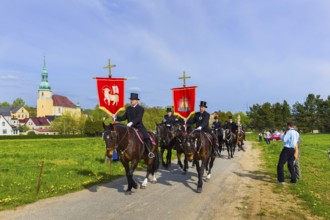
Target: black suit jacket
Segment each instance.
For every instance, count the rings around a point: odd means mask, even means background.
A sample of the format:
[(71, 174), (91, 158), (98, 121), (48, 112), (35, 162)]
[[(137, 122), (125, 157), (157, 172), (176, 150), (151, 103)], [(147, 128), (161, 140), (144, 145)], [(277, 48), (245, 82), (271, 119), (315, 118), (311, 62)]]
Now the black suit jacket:
[(137, 104), (135, 107), (131, 106), (127, 107), (125, 112), (123, 116), (117, 116), (117, 121), (122, 121), (126, 120), (129, 122), (133, 122), (132, 127), (138, 129), (142, 134), (144, 138), (148, 138), (147, 130), (146, 129), (142, 121), (144, 112), (144, 108), (141, 106)]
[(225, 124), (225, 129), (229, 129), (233, 132), (236, 132), (238, 126), (237, 125), (235, 122), (229, 123), (231, 122), (227, 122), (226, 126)]
[(172, 126), (175, 122), (176, 120), (175, 116), (171, 115), (172, 116), (165, 115), (163, 119), (163, 124), (167, 124), (166, 125), (168, 124)]
[(220, 129), (222, 126), (221, 122), (217, 121), (219, 122), (213, 122), (212, 124), (212, 128), (215, 129)]
[(191, 118), (188, 121), (189, 124), (193, 124), (196, 123), (196, 128), (200, 126), (201, 126), (203, 131), (210, 133), (210, 129), (209, 124), (210, 114), (208, 112), (204, 111), (203, 113), (199, 112), (195, 113), (195, 115)]

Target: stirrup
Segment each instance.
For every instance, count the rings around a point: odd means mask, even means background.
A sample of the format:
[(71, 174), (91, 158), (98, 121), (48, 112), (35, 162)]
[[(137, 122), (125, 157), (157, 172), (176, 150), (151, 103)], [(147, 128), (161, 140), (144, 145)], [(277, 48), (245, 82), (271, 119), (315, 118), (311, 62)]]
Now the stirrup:
[(149, 158), (151, 159), (155, 157), (155, 154), (153, 152), (149, 152), (148, 155)]

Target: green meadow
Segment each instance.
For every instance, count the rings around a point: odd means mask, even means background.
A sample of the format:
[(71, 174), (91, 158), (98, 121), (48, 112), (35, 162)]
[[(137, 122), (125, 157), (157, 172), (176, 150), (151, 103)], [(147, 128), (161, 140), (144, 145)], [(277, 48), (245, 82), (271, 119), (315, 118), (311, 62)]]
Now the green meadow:
[[(124, 175), (124, 170), (120, 162), (114, 162), (110, 165), (104, 163), (104, 157), (105, 147), (101, 138), (73, 138), (69, 139), (47, 139), (15, 140), (0, 140), (0, 210), (10, 209), (22, 205), (35, 202), (40, 199), (56, 196), (84, 189), (96, 184), (105, 183)], [(296, 185), (292, 185), (288, 184), (284, 187), (276, 184), (276, 168), (278, 159), (282, 146), (281, 141), (273, 141), (270, 145), (266, 145), (265, 142), (254, 142), (253, 145), (261, 149), (263, 153), (263, 166), (261, 167), (274, 181), (274, 193), (291, 193), (302, 199), (303, 203), (301, 205), (311, 210), (313, 214), (330, 219), (330, 163), (327, 152), (330, 148), (330, 135), (324, 134), (306, 134), (302, 136), (300, 164), (302, 172), (302, 179), (298, 180)], [(257, 134), (249, 134), (246, 139), (257, 141)], [(38, 194), (37, 191), (39, 174), (42, 167), (42, 173)], [(289, 173), (285, 167), (285, 176), (287, 181), (289, 178)]]
[[(18, 206), (34, 202), (40, 199), (61, 195), (71, 192), (81, 190), (89, 187), (93, 185), (107, 182), (124, 175), (124, 170), (120, 162), (114, 162), (110, 165), (104, 163), (105, 145), (101, 138), (73, 138), (69, 139), (46, 139), (14, 140), (0, 140), (0, 210), (10, 209)], [(37, 194), (38, 182), (41, 169), (42, 171), (38, 193)], [(42, 161), (44, 164), (42, 168)]]
[[(302, 178), (297, 180), (297, 184), (294, 185), (288, 184), (284, 186), (275, 184), (277, 179), (276, 172), (277, 164), (280, 153), (282, 149), (282, 145), (281, 141), (273, 141), (268, 146), (264, 141), (260, 143), (256, 142), (253, 143), (254, 146), (260, 147), (263, 153), (263, 169), (271, 176), (274, 182), (274, 187), (273, 191), (276, 193), (290, 193), (300, 198), (303, 202), (301, 205), (307, 209), (310, 209), (313, 214), (319, 216), (323, 217), (326, 219), (330, 219), (330, 161), (328, 155), (328, 150), (330, 150), (330, 134), (303, 134), (301, 137), (301, 148), (300, 165), (302, 174)], [(287, 168), (287, 164), (285, 164), (285, 178), (287, 183), (289, 180), (289, 172)], [(248, 139), (257, 141), (257, 134), (249, 134)]]

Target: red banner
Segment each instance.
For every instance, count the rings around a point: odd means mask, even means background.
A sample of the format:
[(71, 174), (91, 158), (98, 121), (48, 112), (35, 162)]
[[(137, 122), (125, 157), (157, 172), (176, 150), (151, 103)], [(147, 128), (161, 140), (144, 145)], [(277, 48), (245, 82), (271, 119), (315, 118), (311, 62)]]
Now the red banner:
[(174, 114), (179, 116), (184, 119), (188, 119), (194, 112), (195, 104), (195, 95), (196, 87), (198, 86), (193, 86), (191, 87), (172, 88), (173, 92), (174, 112)]
[(124, 109), (124, 82), (125, 78), (100, 78), (96, 77), (97, 87), (98, 96), (99, 100), (99, 108), (105, 111), (111, 115), (113, 114), (117, 114), (117, 112), (123, 109)]

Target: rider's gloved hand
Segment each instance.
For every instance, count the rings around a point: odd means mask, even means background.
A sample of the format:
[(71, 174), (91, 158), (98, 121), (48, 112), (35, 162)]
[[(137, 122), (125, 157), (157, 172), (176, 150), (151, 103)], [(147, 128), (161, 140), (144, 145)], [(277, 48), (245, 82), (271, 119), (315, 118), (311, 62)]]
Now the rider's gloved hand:
[(126, 125), (129, 127), (131, 127), (133, 123), (131, 122), (130, 122)]
[(118, 118), (117, 117), (114, 113), (112, 116), (113, 121), (114, 121)]
[(200, 126), (195, 129), (197, 130), (201, 130), (203, 128)]

